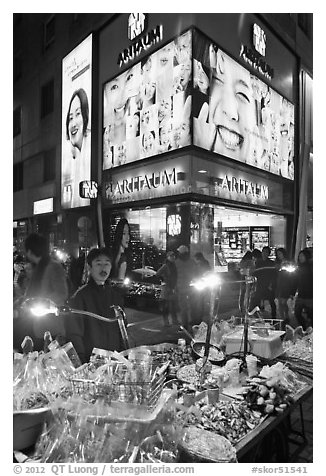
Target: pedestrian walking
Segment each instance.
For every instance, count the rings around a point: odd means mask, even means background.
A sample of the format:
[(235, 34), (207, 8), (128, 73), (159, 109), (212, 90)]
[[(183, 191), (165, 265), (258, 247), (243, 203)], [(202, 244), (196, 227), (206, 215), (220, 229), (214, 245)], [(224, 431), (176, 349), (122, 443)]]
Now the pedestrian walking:
[(172, 324), (169, 323), (169, 315), (171, 315), (172, 323), (174, 325), (178, 325), (178, 319), (177, 315), (178, 309), (177, 284), (177, 270), (175, 262), (176, 258), (175, 254), (172, 250), (167, 253), (166, 262), (159, 269), (156, 274), (156, 277), (163, 279), (163, 283), (161, 286), (160, 302), (163, 319), (164, 326), (168, 327)]

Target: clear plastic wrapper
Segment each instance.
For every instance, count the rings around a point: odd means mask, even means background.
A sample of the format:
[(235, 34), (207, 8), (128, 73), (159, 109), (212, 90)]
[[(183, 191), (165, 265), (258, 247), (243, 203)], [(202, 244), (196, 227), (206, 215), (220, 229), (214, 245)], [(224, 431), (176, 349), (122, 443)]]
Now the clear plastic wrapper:
[(53, 416), (52, 420), (46, 423), (42, 432), (36, 444), (35, 453), (35, 458), (40, 458), (41, 463), (68, 463), (134, 462), (138, 452), (138, 448), (147, 436), (159, 428), (168, 445), (177, 445), (176, 432), (177, 426), (171, 431), (171, 414), (167, 418), (168, 401), (172, 393), (169, 393), (157, 411), (145, 418), (140, 408), (136, 411), (130, 408), (131, 413), (127, 414), (122, 419), (121, 414), (115, 407), (110, 410), (104, 402), (98, 401), (92, 407), (80, 397), (73, 397), (66, 401), (58, 399), (51, 407)]
[(13, 384), (13, 407), (14, 411), (28, 410), (34, 408), (39, 408), (47, 406), (49, 402), (46, 387), (46, 383), (45, 374), (38, 356), (38, 352), (30, 352), (25, 360), (24, 359), (25, 364), (21, 369), (14, 379)]

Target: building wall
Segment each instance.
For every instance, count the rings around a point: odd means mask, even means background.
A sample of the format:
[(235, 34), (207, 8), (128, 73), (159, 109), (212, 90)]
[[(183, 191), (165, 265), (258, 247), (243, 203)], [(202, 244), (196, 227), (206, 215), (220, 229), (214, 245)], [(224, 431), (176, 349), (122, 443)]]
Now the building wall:
[[(60, 139), (61, 135), (61, 90), (62, 58), (81, 42), (92, 31), (99, 40), (98, 46), (99, 60), (98, 69), (95, 73), (98, 77), (97, 86), (98, 92), (98, 150), (101, 151), (101, 139), (102, 103), (101, 90), (103, 83), (121, 71), (115, 60), (121, 49), (127, 47), (129, 43), (126, 31), (127, 14), (55, 14), (55, 34), (54, 41), (48, 49), (44, 49), (44, 23), (51, 18), (51, 14), (19, 14), (14, 18), (13, 45), (14, 56), (22, 59), (22, 76), (13, 84), (13, 110), (18, 106), (22, 106), (22, 124), (21, 133), (13, 139), (13, 165), (24, 161), (24, 189), (14, 193), (14, 220), (31, 217), (33, 208), (32, 201), (44, 198), (49, 193), (55, 197), (55, 212), (60, 214), (60, 173), (61, 151)], [(191, 25), (195, 25), (207, 34), (236, 59), (239, 54), (239, 43), (248, 41), (248, 27), (255, 18), (261, 20), (268, 35), (268, 60), (275, 69), (277, 76), (275, 88), (293, 101), (292, 93), (297, 87), (295, 73), (297, 63), (303, 65), (309, 74), (312, 75), (312, 40), (307, 37), (297, 25), (297, 14), (260, 14), (256, 17), (252, 14), (154, 14), (150, 16), (150, 26), (164, 22), (164, 42), (174, 37)], [(42, 85), (54, 78), (54, 111), (42, 119), (40, 117), (40, 97)], [(56, 165), (55, 170), (55, 179), (49, 183), (42, 183), (43, 157), (44, 151), (55, 148)]]

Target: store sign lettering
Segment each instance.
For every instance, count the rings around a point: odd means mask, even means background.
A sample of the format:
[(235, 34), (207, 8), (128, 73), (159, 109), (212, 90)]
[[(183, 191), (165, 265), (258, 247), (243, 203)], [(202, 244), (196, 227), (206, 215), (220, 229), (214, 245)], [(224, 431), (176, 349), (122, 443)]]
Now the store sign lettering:
[(177, 236), (181, 234), (181, 225), (182, 221), (181, 220), (181, 216), (178, 214), (172, 214), (174, 215), (169, 215), (167, 219), (167, 231), (169, 236)]
[(145, 28), (146, 16), (144, 13), (132, 13), (129, 15), (128, 22), (128, 36), (129, 40), (133, 40), (137, 37), (143, 32)]
[(166, 170), (155, 173), (138, 175), (125, 179), (119, 180), (114, 183), (110, 183), (106, 185), (105, 190), (106, 198), (111, 198), (133, 193), (136, 192), (143, 192), (143, 191), (156, 189), (176, 184), (178, 179), (176, 170), (174, 167), (170, 173)]
[(266, 78), (271, 81), (274, 75), (274, 71), (265, 61), (258, 52), (254, 51), (246, 45), (241, 45), (240, 56), (245, 62), (258, 71)]
[(239, 194), (243, 194), (247, 196), (251, 195), (251, 196), (266, 200), (267, 200), (269, 195), (269, 191), (268, 186), (252, 182), (248, 180), (242, 179), (238, 179), (235, 177), (228, 178), (226, 174), (225, 176), (220, 184), (220, 187), (229, 191), (230, 192), (235, 192)]
[(159, 25), (150, 31), (144, 36), (140, 38), (133, 43), (127, 48), (125, 49), (119, 54), (117, 63), (120, 67), (139, 56), (141, 52), (147, 50), (154, 45), (162, 41), (163, 37), (163, 25)]
[(259, 25), (255, 23), (253, 26), (253, 40), (254, 48), (263, 56), (265, 56), (266, 52), (266, 35)]

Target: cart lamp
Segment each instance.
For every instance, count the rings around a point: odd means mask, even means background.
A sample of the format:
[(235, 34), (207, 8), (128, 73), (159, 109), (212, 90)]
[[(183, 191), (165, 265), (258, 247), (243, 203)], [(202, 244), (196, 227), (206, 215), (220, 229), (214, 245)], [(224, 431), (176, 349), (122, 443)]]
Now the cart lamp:
[(212, 289), (217, 287), (221, 285), (221, 280), (219, 276), (213, 273), (208, 273), (203, 276), (199, 279), (191, 282), (190, 285), (191, 286), (200, 291), (204, 289)]
[(128, 335), (126, 330), (127, 320), (124, 310), (120, 306), (114, 305), (110, 306), (114, 313), (115, 318), (107, 318), (88, 311), (74, 309), (67, 306), (56, 306), (54, 302), (47, 298), (27, 298), (20, 307), (25, 311), (29, 313), (32, 317), (43, 317), (50, 314), (57, 316), (68, 316), (74, 314), (90, 317), (107, 323), (118, 322), (122, 338), (126, 349), (130, 348)]
[(43, 317), (49, 314), (59, 315), (59, 309), (50, 299), (42, 298), (27, 298), (23, 303), (21, 307), (25, 311), (26, 311), (34, 317)]
[(296, 271), (297, 270), (297, 266), (296, 266), (292, 264), (285, 264), (287, 265), (283, 265), (280, 269), (282, 271), (286, 271), (290, 273), (292, 273)]

